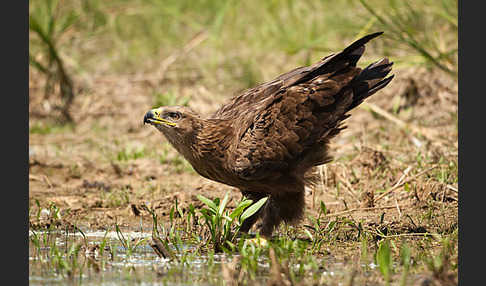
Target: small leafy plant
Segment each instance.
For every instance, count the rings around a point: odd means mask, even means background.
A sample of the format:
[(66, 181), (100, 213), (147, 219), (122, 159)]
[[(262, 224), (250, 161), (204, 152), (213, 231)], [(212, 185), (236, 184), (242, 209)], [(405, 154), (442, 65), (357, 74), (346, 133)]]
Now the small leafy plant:
[(135, 239), (125, 238), (118, 225), (119, 224), (115, 224), (115, 230), (118, 238), (121, 244), (125, 250), (128, 257), (132, 255), (135, 249), (140, 245), (148, 239), (144, 238), (140, 239)]
[(213, 244), (216, 252), (221, 252), (227, 245), (234, 249), (234, 244), (240, 229), (243, 222), (258, 211), (263, 206), (267, 200), (267, 197), (261, 199), (253, 204), (253, 201), (249, 199), (243, 199), (236, 207), (233, 211), (226, 209), (229, 197), (229, 193), (226, 193), (223, 199), (216, 198), (211, 200), (201, 195), (197, 196), (200, 201), (204, 203), (207, 207), (200, 210), (205, 222), (209, 229), (210, 233), (210, 240)]

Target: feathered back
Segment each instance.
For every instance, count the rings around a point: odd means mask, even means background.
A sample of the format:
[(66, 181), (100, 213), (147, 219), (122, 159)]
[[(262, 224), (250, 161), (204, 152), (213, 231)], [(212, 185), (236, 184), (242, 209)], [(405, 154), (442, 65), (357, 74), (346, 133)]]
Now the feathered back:
[(356, 41), (339, 53), (331, 55), (308, 67), (300, 67), (282, 75), (271, 81), (253, 88), (234, 98), (215, 113), (212, 118), (231, 119), (235, 121), (234, 128), (235, 137), (231, 149), (231, 171), (244, 180), (259, 180), (272, 177), (276, 178), (290, 174), (301, 176), (310, 168), (329, 161), (330, 157), (327, 153), (326, 143), (343, 129), (339, 124), (349, 116), (347, 112), (361, 103), (363, 100), (388, 84), (394, 76), (384, 78), (390, 72), (392, 63), (385, 59), (375, 62), (363, 70), (355, 65), (365, 50), (365, 43), (383, 33), (380, 32), (368, 35)]

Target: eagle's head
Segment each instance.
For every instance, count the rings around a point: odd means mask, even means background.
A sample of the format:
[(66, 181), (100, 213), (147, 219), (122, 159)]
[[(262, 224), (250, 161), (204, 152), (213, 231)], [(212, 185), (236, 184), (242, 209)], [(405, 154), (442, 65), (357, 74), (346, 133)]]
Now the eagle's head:
[(164, 106), (148, 111), (145, 115), (143, 121), (144, 124), (148, 123), (152, 125), (165, 135), (166, 138), (175, 146), (182, 144), (187, 144), (187, 140), (191, 140), (200, 125), (200, 118), (194, 111), (187, 107), (181, 106)]

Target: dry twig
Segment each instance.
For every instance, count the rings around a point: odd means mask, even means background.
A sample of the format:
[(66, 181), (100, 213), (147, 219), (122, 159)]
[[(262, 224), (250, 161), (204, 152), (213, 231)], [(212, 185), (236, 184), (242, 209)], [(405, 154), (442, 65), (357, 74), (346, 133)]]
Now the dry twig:
[[(341, 182), (343, 182), (343, 184), (346, 190), (359, 205), (360, 202), (353, 188), (347, 179), (342, 175), (340, 175), (337, 171), (336, 174)], [(344, 173), (344, 168), (343, 171)]]
[(437, 167), (437, 165), (435, 165), (413, 176), (406, 180), (405, 180), (398, 184), (396, 184), (388, 190), (381, 194), (375, 198), (375, 202), (379, 200), (390, 193), (404, 185), (404, 184), (414, 180), (424, 174)]
[[(327, 216), (325, 217), (333, 217), (337, 216), (344, 215), (358, 211), (368, 211), (375, 210), (390, 209), (398, 207), (395, 205), (391, 205), (393, 206), (372, 207), (366, 208), (355, 208), (340, 212), (333, 213), (325, 215)], [(408, 204), (406, 205), (402, 205), (399, 207), (405, 207), (409, 206)]]

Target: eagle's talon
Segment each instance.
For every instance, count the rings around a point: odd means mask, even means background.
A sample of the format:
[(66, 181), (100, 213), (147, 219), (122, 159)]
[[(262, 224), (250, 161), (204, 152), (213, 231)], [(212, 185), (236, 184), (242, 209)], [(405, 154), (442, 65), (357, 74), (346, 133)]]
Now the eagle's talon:
[(264, 247), (268, 246), (268, 240), (264, 238), (260, 237), (254, 237), (256, 238), (248, 239), (245, 242), (245, 243), (252, 244), (259, 247)]

